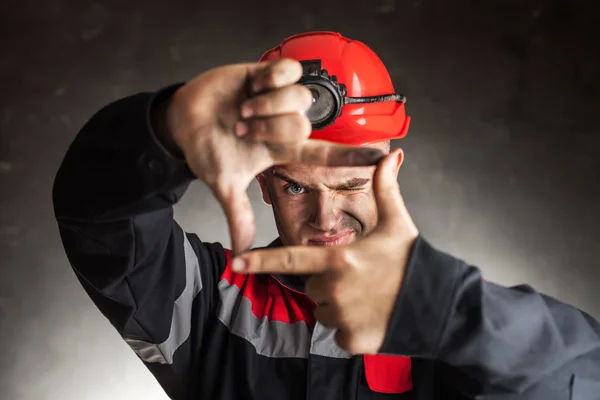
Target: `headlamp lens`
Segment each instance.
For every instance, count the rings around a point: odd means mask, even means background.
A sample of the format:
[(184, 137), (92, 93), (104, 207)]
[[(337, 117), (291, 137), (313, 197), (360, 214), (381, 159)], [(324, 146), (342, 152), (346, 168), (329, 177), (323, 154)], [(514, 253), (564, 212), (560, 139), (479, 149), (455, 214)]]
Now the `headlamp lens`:
[(313, 126), (318, 125), (332, 118), (338, 112), (336, 99), (331, 91), (326, 87), (313, 82), (305, 84), (311, 92), (313, 96), (313, 104), (309, 109), (306, 114)]

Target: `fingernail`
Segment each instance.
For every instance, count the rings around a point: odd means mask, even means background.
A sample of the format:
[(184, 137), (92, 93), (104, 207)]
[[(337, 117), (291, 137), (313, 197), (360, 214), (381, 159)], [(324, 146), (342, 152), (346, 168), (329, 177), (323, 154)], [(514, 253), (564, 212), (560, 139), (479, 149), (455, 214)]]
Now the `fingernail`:
[(241, 258), (234, 258), (234, 259), (232, 263), (232, 270), (235, 272), (244, 272), (247, 268), (248, 266), (246, 260), (245, 260)]
[(243, 104), (241, 110), (241, 115), (243, 118), (247, 118), (253, 115), (253, 111), (250, 105), (246, 104)]
[(245, 123), (241, 121), (240, 121), (236, 123), (235, 130), (236, 134), (241, 137), (247, 134), (248, 132), (248, 125)]

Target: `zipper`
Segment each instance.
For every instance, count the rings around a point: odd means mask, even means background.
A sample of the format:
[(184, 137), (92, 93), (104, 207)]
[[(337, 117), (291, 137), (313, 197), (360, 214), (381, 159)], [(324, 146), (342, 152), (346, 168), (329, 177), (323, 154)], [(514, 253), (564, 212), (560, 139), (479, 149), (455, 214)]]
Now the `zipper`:
[[(307, 366), (307, 374), (306, 393), (306, 400), (310, 400), (311, 388), (311, 356), (309, 351)], [(311, 342), (312, 344), (312, 340), (311, 338)]]
[(311, 356), (314, 343), (315, 339), (314, 337), (314, 333), (316, 329), (316, 325), (319, 323), (315, 321), (315, 325), (312, 330), (311, 334), (311, 338), (308, 357), (307, 364), (307, 373), (306, 396), (306, 400), (310, 400), (311, 396), (311, 381), (312, 361), (312, 356)]
[[(314, 334), (317, 322), (316, 320), (314, 325), (311, 330), (311, 337), (309, 351), (307, 358), (306, 388), (306, 400), (310, 400), (311, 396), (311, 378), (312, 362), (311, 353), (313, 348), (314, 340)], [(270, 275), (276, 282), (286, 289), (298, 294), (302, 295), (310, 300), (310, 301), (316, 308), (317, 303), (310, 299), (307, 294), (301, 291), (295, 289), (285, 284), (274, 275)]]

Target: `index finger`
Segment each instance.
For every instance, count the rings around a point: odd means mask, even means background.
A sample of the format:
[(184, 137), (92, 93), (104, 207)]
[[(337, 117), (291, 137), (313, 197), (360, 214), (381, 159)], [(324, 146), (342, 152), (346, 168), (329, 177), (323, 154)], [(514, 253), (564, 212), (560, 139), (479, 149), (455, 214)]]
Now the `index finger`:
[(384, 158), (385, 154), (379, 149), (368, 147), (351, 146), (338, 144), (329, 141), (312, 139), (291, 144), (271, 143), (265, 143), (269, 148), (274, 164), (290, 164), (299, 163), (334, 167), (337, 166), (368, 166), (375, 165)]
[(232, 268), (234, 272), (243, 273), (266, 273), (273, 274), (277, 273), (288, 274), (315, 274), (322, 273), (330, 268), (329, 261), (331, 257), (332, 248), (322, 248), (303, 246), (290, 246), (274, 249), (268, 249), (251, 251), (239, 256), (235, 258), (232, 264)]
[(251, 89), (252, 94), (257, 94), (266, 90), (279, 88), (296, 83), (301, 77), (303, 72), (302, 65), (296, 60), (285, 58), (283, 58), (273, 62), (266, 63), (264, 67), (258, 69), (254, 74), (251, 80), (252, 84)]

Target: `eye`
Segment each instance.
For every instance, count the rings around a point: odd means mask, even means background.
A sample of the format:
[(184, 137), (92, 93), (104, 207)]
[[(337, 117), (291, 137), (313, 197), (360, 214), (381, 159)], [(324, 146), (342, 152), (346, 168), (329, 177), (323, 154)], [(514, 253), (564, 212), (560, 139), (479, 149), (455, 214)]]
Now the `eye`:
[(301, 186), (297, 185), (290, 185), (285, 188), (285, 189), (289, 194), (294, 195), (299, 195), (303, 193), (305, 189)]

